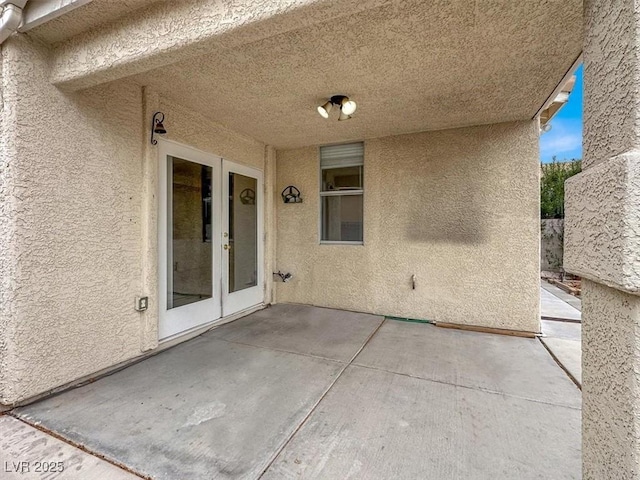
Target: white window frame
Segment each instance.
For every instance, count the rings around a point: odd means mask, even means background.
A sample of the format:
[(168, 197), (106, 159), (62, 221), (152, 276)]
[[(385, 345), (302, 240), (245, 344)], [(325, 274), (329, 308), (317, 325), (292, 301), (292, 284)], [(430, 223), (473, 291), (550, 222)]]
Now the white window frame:
[[(321, 146), (318, 150), (319, 180), (318, 184), (320, 197), (319, 205), (318, 236), (320, 245), (342, 245), (363, 246), (365, 237), (364, 228), (364, 142), (349, 142), (342, 145), (362, 144), (362, 160), (358, 162), (347, 163), (336, 165), (330, 165), (323, 167), (322, 162)], [(324, 197), (337, 196), (354, 196), (357, 195), (361, 196), (363, 205), (362, 222), (362, 241), (337, 241), (323, 240), (323, 215)], [(323, 170), (328, 169), (354, 167), (357, 166), (362, 166), (362, 173), (361, 184), (363, 188), (356, 190), (343, 190), (323, 191), (322, 183), (323, 181)], [(342, 144), (331, 144), (323, 146), (329, 147)]]

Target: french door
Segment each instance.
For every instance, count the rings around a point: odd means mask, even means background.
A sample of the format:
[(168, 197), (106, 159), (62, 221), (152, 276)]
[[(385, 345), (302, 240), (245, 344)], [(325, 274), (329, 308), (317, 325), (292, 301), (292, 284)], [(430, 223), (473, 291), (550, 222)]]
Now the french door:
[(158, 244), (159, 306), (159, 339), (166, 339), (213, 322), (218, 319), (262, 303), (263, 297), (262, 172), (238, 165), (211, 154), (165, 140), (160, 140)]
[(222, 180), (223, 200), (223, 243), (222, 259), (223, 267), (222, 290), (223, 294), (222, 305), (224, 316), (232, 314), (262, 302), (264, 297), (263, 279), (263, 252), (262, 243), (264, 239), (262, 221), (263, 216), (262, 207), (262, 171), (223, 160)]

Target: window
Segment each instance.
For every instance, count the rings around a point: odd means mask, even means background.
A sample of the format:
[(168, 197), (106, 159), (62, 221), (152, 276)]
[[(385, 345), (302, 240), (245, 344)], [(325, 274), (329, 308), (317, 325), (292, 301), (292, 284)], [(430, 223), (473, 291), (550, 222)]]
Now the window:
[(320, 147), (321, 189), (321, 243), (354, 243), (361, 244), (363, 240), (363, 169), (364, 147), (363, 143), (326, 146)]

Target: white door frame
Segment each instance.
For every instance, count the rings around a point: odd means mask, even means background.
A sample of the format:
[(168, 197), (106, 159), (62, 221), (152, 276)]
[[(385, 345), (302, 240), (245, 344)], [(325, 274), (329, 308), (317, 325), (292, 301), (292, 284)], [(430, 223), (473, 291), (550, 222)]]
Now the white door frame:
[[(159, 163), (158, 178), (158, 302), (159, 323), (158, 328), (160, 342), (165, 342), (215, 323), (224, 322), (228, 317), (234, 318), (238, 312), (250, 311), (264, 302), (265, 277), (264, 270), (264, 216), (263, 171), (235, 163), (218, 156), (173, 141), (158, 138)], [(168, 293), (172, 279), (168, 270), (168, 265), (173, 265), (169, 226), (172, 220), (168, 205), (170, 194), (167, 155), (212, 167), (212, 276), (213, 290), (211, 298), (171, 309), (168, 308)], [(229, 263), (228, 250), (223, 250), (222, 246), (226, 239), (223, 235), (223, 227), (227, 232), (229, 216), (228, 208), (228, 176), (230, 171), (257, 179), (256, 197), (257, 213), (257, 286), (228, 294)]]
[[(159, 321), (158, 330), (160, 340), (165, 340), (215, 321), (221, 317), (221, 233), (220, 229), (221, 207), (221, 190), (220, 177), (222, 158), (178, 143), (158, 138), (159, 155), (158, 184), (158, 296)], [(172, 251), (169, 227), (171, 223), (171, 212), (167, 206), (171, 194), (169, 188), (168, 156), (174, 157), (212, 167), (212, 266), (212, 297), (176, 308), (168, 309), (168, 292), (172, 280), (167, 267), (174, 264), (171, 259)]]
[[(255, 198), (257, 209), (257, 282), (256, 286), (229, 293), (229, 250), (222, 250), (222, 313), (224, 317), (260, 304), (264, 302), (264, 288), (265, 284), (264, 269), (264, 229), (263, 225), (264, 207), (263, 184), (263, 171), (223, 159), (222, 165), (222, 222), (223, 232), (228, 232), (229, 224), (229, 186), (228, 177), (231, 172), (257, 179)], [(226, 243), (227, 238), (222, 238), (222, 242)]]

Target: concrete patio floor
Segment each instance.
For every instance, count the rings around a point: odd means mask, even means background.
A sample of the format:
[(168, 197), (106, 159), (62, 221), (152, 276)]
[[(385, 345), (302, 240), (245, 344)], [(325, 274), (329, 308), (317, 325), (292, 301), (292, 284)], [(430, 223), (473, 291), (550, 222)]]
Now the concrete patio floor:
[(582, 358), (581, 339), (581, 324), (579, 323), (546, 320), (542, 320), (542, 328), (543, 336), (539, 338), (551, 353), (563, 367), (573, 378), (578, 385), (582, 386), (582, 367), (581, 362)]
[(540, 339), (546, 347), (568, 373), (577, 385), (582, 386), (582, 368), (581, 361), (582, 357), (581, 338), (581, 300), (542, 280), (541, 285), (541, 310), (542, 318), (541, 325), (542, 335)]
[[(580, 300), (547, 283), (543, 282), (540, 288), (540, 313), (543, 319), (548, 320), (563, 320), (567, 321), (580, 322), (582, 318), (582, 313), (575, 305), (576, 302), (580, 302)], [(570, 297), (575, 300), (568, 300), (566, 297)]]
[(581, 393), (538, 340), (445, 329), (370, 315), (282, 303), (216, 329), (98, 381), (10, 412), (23, 422), (36, 425), (144, 476), (160, 479), (532, 479), (536, 478), (581, 479), (580, 421)]
[(562, 300), (571, 306), (576, 310), (581, 311), (582, 307), (582, 303), (580, 298), (575, 296), (568, 293), (544, 279), (541, 279), (541, 288), (552, 294), (556, 297)]

